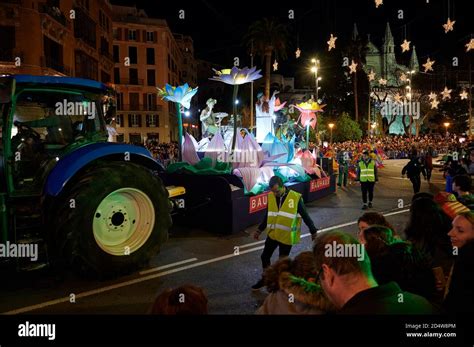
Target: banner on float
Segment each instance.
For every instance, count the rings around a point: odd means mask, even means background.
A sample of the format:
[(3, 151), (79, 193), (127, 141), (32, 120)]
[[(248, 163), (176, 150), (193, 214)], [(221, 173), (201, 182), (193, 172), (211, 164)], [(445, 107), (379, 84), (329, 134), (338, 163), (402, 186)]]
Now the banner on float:
[(269, 192), (267, 192), (262, 194), (251, 197), (250, 196), (249, 205), (249, 212), (250, 214), (266, 209), (268, 204), (268, 196)]
[(310, 192), (313, 192), (328, 188), (330, 187), (330, 177), (324, 177), (324, 178), (312, 180), (310, 182)]

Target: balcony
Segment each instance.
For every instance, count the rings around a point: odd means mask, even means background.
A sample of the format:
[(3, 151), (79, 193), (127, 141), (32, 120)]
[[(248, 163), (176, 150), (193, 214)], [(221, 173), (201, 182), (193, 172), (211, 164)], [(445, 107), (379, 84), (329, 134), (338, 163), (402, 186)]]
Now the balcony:
[(114, 84), (125, 85), (137, 85), (144, 86), (144, 79), (129, 79), (121, 78), (120, 81), (117, 81), (119, 82)]
[(67, 24), (67, 19), (65, 15), (64, 15), (58, 7), (52, 6), (45, 4), (40, 4), (39, 8), (39, 12), (48, 15), (59, 23), (66, 27)]
[(162, 111), (163, 107), (162, 105), (132, 105), (127, 104), (123, 105), (118, 105), (117, 108), (118, 111)]
[(61, 62), (58, 61), (54, 59), (50, 56), (42, 56), (41, 59), (41, 67), (53, 69), (65, 75), (71, 76), (72, 75), (72, 71), (71, 67), (65, 65)]

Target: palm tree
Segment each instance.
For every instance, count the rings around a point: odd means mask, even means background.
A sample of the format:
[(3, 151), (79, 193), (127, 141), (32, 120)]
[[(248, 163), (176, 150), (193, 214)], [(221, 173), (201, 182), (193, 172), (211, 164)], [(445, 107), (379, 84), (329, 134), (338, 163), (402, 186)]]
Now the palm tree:
[(278, 22), (274, 19), (264, 18), (253, 23), (250, 27), (244, 39), (246, 44), (251, 51), (260, 56), (265, 60), (265, 95), (268, 100), (270, 96), (270, 79), (272, 60), (272, 55), (275, 54), (276, 60), (280, 59), (285, 60), (287, 57), (288, 35), (288, 31), (286, 26)]
[(352, 38), (347, 49), (347, 54), (350, 59), (357, 63), (356, 73), (354, 73), (353, 83), (354, 91), (355, 114), (355, 118), (356, 122), (359, 122), (359, 113), (358, 82), (358, 73), (362, 70), (362, 66), (366, 63), (365, 58), (367, 51), (367, 41), (361, 38), (358, 34), (356, 25), (354, 23), (354, 29)]

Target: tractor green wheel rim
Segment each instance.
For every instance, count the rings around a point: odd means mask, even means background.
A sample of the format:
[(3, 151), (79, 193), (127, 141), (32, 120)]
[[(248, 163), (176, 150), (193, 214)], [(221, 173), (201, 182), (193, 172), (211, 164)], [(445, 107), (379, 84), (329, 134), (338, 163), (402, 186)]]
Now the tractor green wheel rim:
[(94, 214), (93, 219), (93, 232), (95, 240), (100, 248), (106, 253), (117, 256), (127, 256), (141, 248), (149, 238), (153, 230), (155, 223), (155, 210), (152, 202), (148, 196), (140, 190), (133, 188), (121, 188), (109, 194), (101, 201)]

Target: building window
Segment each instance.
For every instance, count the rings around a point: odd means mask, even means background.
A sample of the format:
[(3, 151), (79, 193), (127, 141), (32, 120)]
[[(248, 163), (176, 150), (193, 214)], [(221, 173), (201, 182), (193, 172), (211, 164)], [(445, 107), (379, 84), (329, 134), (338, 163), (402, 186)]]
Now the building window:
[(120, 84), (120, 69), (118, 68), (114, 68), (114, 83), (116, 84)]
[(104, 83), (109, 83), (111, 81), (110, 78), (110, 74), (106, 73), (105, 71), (101, 70), (101, 81)]
[(129, 29), (128, 32), (128, 40), (132, 41), (136, 41), (136, 30)]
[(63, 46), (59, 44), (45, 36), (43, 36), (44, 40), (44, 62), (45, 66), (53, 69), (59, 72), (64, 73), (66, 72), (63, 63)]
[(157, 110), (157, 97), (156, 93), (148, 93), (146, 96), (146, 109), (149, 110)]
[(155, 41), (154, 36), (155, 33), (153, 32), (147, 31), (146, 34), (146, 40), (151, 42)]
[(124, 121), (123, 114), (120, 114), (116, 116), (116, 121), (117, 127), (124, 127)]
[(142, 144), (141, 134), (131, 134), (129, 135), (130, 141), (130, 143), (135, 144)]
[(147, 63), (149, 65), (154, 65), (155, 63), (155, 52), (154, 48), (148, 48), (146, 49)]
[(96, 35), (96, 25), (95, 21), (91, 18), (89, 16), (83, 9), (78, 7), (74, 9), (76, 13), (76, 19), (72, 22), (74, 22), (74, 32), (75, 38), (81, 39), (89, 45), (95, 49), (97, 44)]
[(151, 69), (147, 70), (147, 85), (150, 86), (154, 86), (156, 85), (155, 76), (155, 70), (149, 70)]
[(100, 42), (100, 51), (101, 55), (103, 55), (107, 57), (110, 57), (109, 48), (109, 43), (107, 39), (103, 37), (101, 37)]
[(117, 134), (116, 137), (116, 141), (119, 143), (123, 143), (124, 141), (124, 134)]
[(137, 64), (137, 47), (130, 46), (128, 49), (128, 56), (130, 59), (130, 64)]
[(130, 106), (130, 110), (139, 110), (139, 93), (130, 93), (129, 96)]
[(117, 93), (117, 110), (123, 110), (123, 104), (124, 106), (123, 99), (123, 93)]
[(115, 63), (120, 63), (120, 62), (119, 46), (118, 45), (114, 45), (113, 48), (113, 58)]
[(159, 119), (158, 115), (154, 114), (148, 115), (146, 115), (146, 119), (147, 127), (159, 127)]
[(75, 50), (75, 71), (76, 77), (87, 78), (87, 79), (98, 80), (98, 62), (94, 59), (80, 50)]
[(128, 115), (129, 119), (129, 127), (141, 127), (141, 115), (139, 114), (130, 114)]
[(113, 38), (114, 40), (118, 40), (119, 39), (118, 30), (117, 28), (113, 28)]
[(134, 85), (138, 85), (138, 70), (133, 68), (130, 68), (129, 71), (129, 82), (128, 84)]

